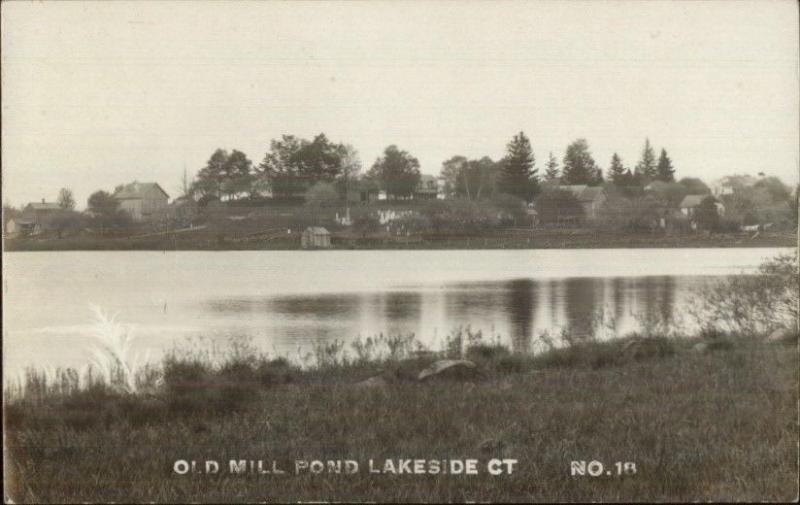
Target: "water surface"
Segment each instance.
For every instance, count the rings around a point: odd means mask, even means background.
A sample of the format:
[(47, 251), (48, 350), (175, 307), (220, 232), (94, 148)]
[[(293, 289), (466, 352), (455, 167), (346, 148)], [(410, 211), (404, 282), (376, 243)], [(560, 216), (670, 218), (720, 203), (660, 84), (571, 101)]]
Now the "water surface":
[(223, 343), (236, 334), (252, 337), (255, 344), (266, 351), (291, 357), (307, 350), (310, 343), (378, 334), (414, 333), (424, 343), (436, 348), (455, 328), (468, 326), (490, 339), (499, 339), (520, 352), (536, 351), (541, 333), (554, 335), (567, 328), (572, 335), (603, 338), (660, 322), (685, 320), (688, 297), (694, 288), (725, 276), (752, 272), (763, 259), (788, 250), (759, 248), (725, 249), (476, 250), (446, 251), (184, 251), (21, 252), (4, 254), (3, 325), (4, 368), (12, 373), (27, 365), (79, 366), (87, 362), (93, 331), (97, 329), (89, 305), (97, 305), (131, 327), (135, 351), (151, 350), (154, 358), (192, 335)]

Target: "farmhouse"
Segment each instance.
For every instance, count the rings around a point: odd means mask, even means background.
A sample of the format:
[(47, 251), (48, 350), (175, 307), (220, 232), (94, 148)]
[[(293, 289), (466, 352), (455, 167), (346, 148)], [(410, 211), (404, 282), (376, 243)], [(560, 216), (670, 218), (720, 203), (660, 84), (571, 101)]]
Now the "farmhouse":
[(130, 214), (132, 219), (139, 222), (151, 219), (154, 214), (166, 208), (169, 196), (160, 186), (158, 183), (142, 183), (135, 181), (132, 183), (117, 187), (113, 197), (120, 202), (120, 208)]

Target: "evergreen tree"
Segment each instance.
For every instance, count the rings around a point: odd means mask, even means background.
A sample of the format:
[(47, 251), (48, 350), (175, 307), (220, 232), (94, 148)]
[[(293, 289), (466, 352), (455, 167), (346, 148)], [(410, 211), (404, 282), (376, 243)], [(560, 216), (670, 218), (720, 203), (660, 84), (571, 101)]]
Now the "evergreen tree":
[(514, 136), (507, 146), (507, 155), (502, 161), (502, 167), (500, 171), (499, 186), (500, 192), (512, 195), (530, 202), (539, 190), (538, 171), (535, 167), (535, 160), (530, 141), (522, 131)]
[(602, 174), (591, 155), (587, 141), (583, 138), (573, 141), (567, 148), (563, 161), (562, 182), (568, 185), (580, 185), (582, 184), (595, 185), (602, 183)]
[(657, 167), (656, 179), (665, 182), (675, 182), (674, 173), (674, 169), (671, 160), (666, 153), (665, 149), (662, 149), (660, 155), (658, 162)]
[(551, 151), (549, 154), (549, 158), (546, 164), (545, 177), (546, 181), (557, 181), (560, 177), (557, 159), (553, 155)]
[(626, 172), (626, 168), (624, 167), (621, 159), (617, 153), (614, 153), (612, 157), (608, 171), (608, 177), (613, 183), (618, 185), (623, 184), (626, 180), (627, 176)]
[(643, 149), (642, 156), (635, 168), (635, 174), (651, 180), (655, 178), (657, 174), (657, 169), (654, 151), (647, 138)]

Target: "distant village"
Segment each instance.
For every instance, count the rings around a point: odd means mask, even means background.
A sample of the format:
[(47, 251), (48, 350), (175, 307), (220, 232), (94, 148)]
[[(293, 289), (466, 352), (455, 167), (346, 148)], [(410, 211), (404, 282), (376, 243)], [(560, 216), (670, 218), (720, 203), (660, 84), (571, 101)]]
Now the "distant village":
[(499, 161), (454, 156), (443, 163), (438, 176), (421, 173), (419, 163), (410, 153), (390, 145), (364, 174), (353, 146), (330, 142), (323, 133), (310, 140), (289, 136), (274, 141), (257, 167), (242, 151), (217, 149), (193, 178), (184, 172), (179, 195), (172, 198), (159, 181), (129, 181), (109, 191), (99, 190), (89, 197), (85, 211), (78, 212), (70, 188), (62, 188), (55, 199), (27, 203), (20, 208), (3, 207), (4, 239), (57, 240), (68, 238), (110, 239), (166, 236), (195, 237), (222, 242), (265, 242), (290, 238), (305, 248), (330, 248), (332, 237), (357, 238), (465, 235), (476, 236), (498, 230), (590, 229), (642, 234), (759, 233), (769, 230), (793, 232), (797, 226), (798, 190), (769, 175), (731, 175), (707, 183), (696, 177), (675, 178), (675, 169), (665, 149), (658, 155), (646, 139), (639, 162), (631, 169), (615, 153), (604, 171), (595, 161), (584, 138), (571, 143), (560, 161), (550, 152), (541, 169), (526, 135), (522, 131), (507, 144), (507, 155)]

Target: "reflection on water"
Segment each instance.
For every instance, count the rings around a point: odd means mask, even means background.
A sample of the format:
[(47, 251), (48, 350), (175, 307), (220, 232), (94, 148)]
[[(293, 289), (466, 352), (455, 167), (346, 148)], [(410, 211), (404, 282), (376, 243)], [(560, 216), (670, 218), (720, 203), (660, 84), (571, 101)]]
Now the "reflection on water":
[(710, 278), (703, 277), (649, 276), (621, 278), (516, 279), (499, 282), (448, 283), (433, 290), (421, 285), (418, 290), (360, 293), (299, 295), (258, 298), (210, 300), (203, 302), (203, 308), (224, 317), (237, 317), (248, 311), (252, 317), (265, 316), (263, 326), (250, 328), (250, 335), (282, 344), (325, 340), (333, 338), (347, 339), (378, 334), (415, 334), (428, 345), (436, 346), (446, 334), (459, 327), (480, 331), (485, 337), (501, 339), (517, 352), (537, 351), (537, 336), (546, 333), (554, 337), (564, 332), (577, 341), (623, 334), (646, 327), (677, 324), (676, 298), (688, 296), (692, 287)]
[(605, 338), (676, 318), (685, 312), (691, 286), (713, 279), (754, 270), (763, 259), (787, 250), (744, 249), (658, 249), (435, 251), (332, 251), (321, 253), (290, 251), (63, 252), (3, 254), (3, 374), (29, 366), (82, 366), (89, 361), (93, 319), (88, 305), (94, 304), (119, 315), (119, 321), (132, 326), (134, 351), (150, 351), (154, 359), (175, 346), (186, 346), (186, 337), (202, 337), (220, 345), (232, 336), (248, 336), (266, 352), (294, 357), (312, 342), (352, 339), (380, 334), (415, 334), (419, 341), (437, 349), (454, 329), (469, 327), (491, 340), (497, 338), (519, 352), (538, 351), (543, 332), (557, 338), (564, 329), (574, 338)]

